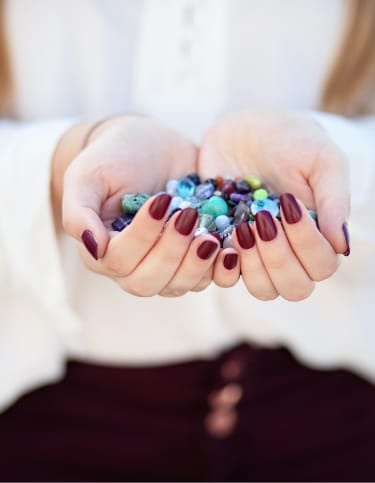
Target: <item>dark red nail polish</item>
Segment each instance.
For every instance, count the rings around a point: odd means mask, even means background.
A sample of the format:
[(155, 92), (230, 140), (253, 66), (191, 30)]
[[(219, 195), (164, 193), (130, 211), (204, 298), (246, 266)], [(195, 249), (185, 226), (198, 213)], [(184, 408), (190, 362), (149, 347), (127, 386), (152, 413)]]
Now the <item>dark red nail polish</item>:
[(230, 253), (225, 255), (223, 262), (224, 267), (229, 270), (233, 269), (237, 265), (238, 255), (235, 253)]
[(248, 249), (252, 248), (255, 244), (255, 238), (251, 229), (248, 223), (246, 222), (242, 222), (244, 223), (239, 224), (236, 229), (237, 238), (240, 245), (243, 249)]
[(151, 204), (149, 208), (149, 212), (152, 218), (156, 220), (161, 220), (165, 215), (168, 209), (171, 200), (171, 196), (170, 195), (166, 193), (161, 193), (163, 194), (158, 195)]
[(349, 256), (350, 254), (350, 238), (347, 224), (345, 221), (342, 226), (342, 229), (344, 236), (347, 248), (346, 251), (342, 254), (345, 256)]
[(301, 209), (294, 196), (290, 193), (285, 193), (280, 196), (280, 202), (285, 219), (288, 224), (294, 224), (298, 222), (302, 217), (302, 213)]
[(277, 228), (272, 216), (268, 211), (263, 210), (258, 212), (255, 216), (255, 221), (256, 225), (260, 238), (264, 241), (271, 241), (275, 239), (277, 235)]
[(206, 260), (210, 258), (216, 250), (218, 246), (218, 244), (214, 242), (209, 240), (206, 240), (198, 247), (197, 252), (198, 257), (204, 260)]
[(93, 234), (90, 230), (86, 230), (82, 233), (81, 238), (83, 243), (88, 251), (96, 261), (98, 259), (97, 252), (97, 242)]
[(198, 217), (198, 212), (192, 208), (184, 208), (179, 214), (175, 222), (175, 227), (178, 232), (183, 235), (189, 235), (192, 231), (195, 225), (196, 221)]

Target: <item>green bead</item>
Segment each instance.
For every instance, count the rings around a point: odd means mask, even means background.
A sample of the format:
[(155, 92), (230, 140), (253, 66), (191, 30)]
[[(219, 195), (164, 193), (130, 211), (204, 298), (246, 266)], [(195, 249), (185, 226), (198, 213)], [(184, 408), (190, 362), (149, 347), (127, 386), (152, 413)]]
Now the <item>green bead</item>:
[(209, 214), (213, 215), (216, 219), (217, 216), (223, 215), (227, 215), (228, 211), (228, 206), (225, 200), (222, 198), (218, 196), (213, 196), (205, 202), (200, 211), (203, 214)]
[(145, 193), (137, 193), (135, 194), (127, 194), (123, 195), (121, 203), (122, 210), (126, 213), (133, 214), (137, 213), (137, 212), (141, 207), (150, 197), (151, 196)]
[(260, 178), (250, 175), (246, 175), (242, 178), (248, 183), (252, 190), (255, 190), (260, 188), (262, 184)]
[(253, 199), (256, 200), (260, 200), (265, 199), (267, 198), (269, 193), (268, 192), (267, 190), (263, 188), (258, 188), (260, 189), (256, 189), (253, 194)]

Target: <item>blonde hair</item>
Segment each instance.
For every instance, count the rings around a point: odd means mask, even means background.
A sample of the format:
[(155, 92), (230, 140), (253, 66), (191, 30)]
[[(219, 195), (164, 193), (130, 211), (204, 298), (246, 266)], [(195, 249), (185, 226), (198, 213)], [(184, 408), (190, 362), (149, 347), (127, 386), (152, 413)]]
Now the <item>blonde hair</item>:
[[(326, 111), (351, 116), (375, 112), (375, 0), (350, 0), (347, 27), (344, 33), (343, 40), (334, 64), (328, 76), (322, 92), (320, 108)], [(8, 52), (4, 16), (4, 1), (0, 0), (0, 116), (10, 115), (12, 103), (12, 82), (11, 65)]]
[(322, 93), (320, 106), (323, 110), (349, 116), (375, 113), (375, 0), (351, 0), (348, 5), (349, 9), (347, 24), (336, 60), (328, 76)]

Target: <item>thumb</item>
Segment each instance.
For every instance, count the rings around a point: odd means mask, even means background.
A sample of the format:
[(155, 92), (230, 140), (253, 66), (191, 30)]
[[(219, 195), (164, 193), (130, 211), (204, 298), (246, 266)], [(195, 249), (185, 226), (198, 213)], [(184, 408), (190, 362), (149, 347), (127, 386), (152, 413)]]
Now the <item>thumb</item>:
[(107, 196), (103, 184), (98, 182), (78, 180), (72, 176), (67, 176), (64, 180), (64, 188), (62, 202), (62, 223), (65, 231), (79, 242), (83, 243), (88, 251), (94, 259), (98, 260), (104, 256), (109, 240), (109, 236), (107, 230), (100, 217), (101, 208)]
[(313, 192), (318, 216), (319, 228), (324, 237), (328, 240), (336, 252), (339, 254), (349, 255), (350, 251), (347, 221), (349, 217), (350, 208), (349, 170), (347, 160), (343, 154), (335, 148), (328, 151), (320, 156), (319, 162), (315, 163), (314, 170), (309, 181)]

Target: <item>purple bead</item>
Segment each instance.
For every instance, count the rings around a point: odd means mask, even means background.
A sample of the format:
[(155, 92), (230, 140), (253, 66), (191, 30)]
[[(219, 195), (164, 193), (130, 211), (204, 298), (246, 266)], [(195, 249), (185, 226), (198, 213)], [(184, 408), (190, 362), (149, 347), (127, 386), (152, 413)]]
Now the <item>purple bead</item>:
[(116, 231), (120, 232), (128, 226), (132, 221), (134, 217), (134, 215), (126, 213), (124, 213), (119, 217), (112, 222), (111, 225), (114, 231)]
[(230, 199), (229, 198), (231, 194), (236, 192), (236, 186), (233, 180), (224, 180), (221, 186), (221, 189), (220, 189), (226, 199)]
[(245, 202), (251, 201), (252, 199), (252, 197), (250, 195), (241, 193), (231, 193), (229, 197), (230, 200), (238, 203), (242, 201)]
[(200, 199), (206, 199), (210, 198), (213, 194), (215, 190), (213, 185), (209, 182), (205, 182), (196, 187), (195, 196)]
[(252, 190), (251, 189), (248, 183), (243, 179), (240, 179), (235, 182), (237, 192), (240, 193), (248, 193)]

